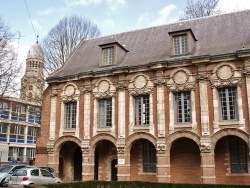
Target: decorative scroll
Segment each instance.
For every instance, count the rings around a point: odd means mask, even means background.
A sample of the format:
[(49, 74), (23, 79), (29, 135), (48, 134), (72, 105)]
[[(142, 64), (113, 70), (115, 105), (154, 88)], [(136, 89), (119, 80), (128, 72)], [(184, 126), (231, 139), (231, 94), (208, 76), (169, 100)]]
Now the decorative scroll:
[(164, 143), (157, 143), (157, 149), (156, 147), (157, 153), (161, 154), (165, 154), (166, 150), (166, 144)]
[(82, 146), (82, 153), (87, 154), (88, 154), (90, 150), (90, 146), (86, 144)]
[(64, 102), (76, 101), (78, 98), (80, 94), (81, 93), (77, 90), (76, 85), (73, 84), (73, 83), (69, 83), (71, 84), (68, 84), (65, 86), (61, 95), (61, 100)]
[(152, 93), (153, 89), (153, 84), (146, 75), (142, 74), (138, 74), (140, 75), (137, 75), (131, 80), (129, 85), (128, 88), (130, 95), (134, 95), (135, 96), (144, 94), (148, 94)]
[(93, 94), (95, 98), (100, 99), (105, 98), (109, 98), (114, 97), (115, 93), (116, 93), (116, 89), (113, 85), (111, 81), (107, 79), (103, 79), (98, 82), (93, 90)]
[(117, 147), (117, 153), (120, 154), (124, 154), (125, 152), (125, 145), (123, 144), (118, 144)]
[(211, 151), (211, 143), (209, 142), (202, 142), (200, 146), (200, 151), (203, 153), (210, 153)]
[(167, 81), (167, 85), (168, 89), (172, 92), (175, 92), (189, 90), (194, 90), (195, 88), (195, 86), (196, 78), (193, 76), (191, 74), (188, 70), (184, 69), (175, 69), (177, 70), (173, 71), (168, 82)]
[(210, 79), (210, 80), (212, 87), (213, 88), (222, 87), (227, 86), (225, 87), (236, 86), (241, 86), (241, 75), (240, 73), (236, 71), (236, 69), (232, 64), (228, 63), (223, 63), (219, 65), (213, 70), (213, 74)]

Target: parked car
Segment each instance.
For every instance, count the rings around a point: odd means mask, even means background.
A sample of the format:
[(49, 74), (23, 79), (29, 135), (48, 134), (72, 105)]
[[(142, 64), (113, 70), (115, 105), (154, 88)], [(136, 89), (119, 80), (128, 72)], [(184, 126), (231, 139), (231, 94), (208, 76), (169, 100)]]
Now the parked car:
[(21, 164), (15, 165), (7, 164), (0, 167), (0, 186), (6, 187), (8, 185), (5, 182), (6, 178), (10, 177), (13, 172), (18, 169), (23, 168), (27, 165), (19, 165)]
[(44, 169), (36, 167), (32, 168), (31, 167), (27, 168), (24, 168), (16, 170), (10, 177), (8, 181), (8, 187), (22, 186), (25, 185), (38, 184), (57, 183), (61, 183), (62, 181), (60, 178), (56, 177), (48, 171)]
[(45, 166), (40, 166), (38, 167), (44, 169), (48, 171), (55, 176), (56, 176), (56, 172), (53, 168)]

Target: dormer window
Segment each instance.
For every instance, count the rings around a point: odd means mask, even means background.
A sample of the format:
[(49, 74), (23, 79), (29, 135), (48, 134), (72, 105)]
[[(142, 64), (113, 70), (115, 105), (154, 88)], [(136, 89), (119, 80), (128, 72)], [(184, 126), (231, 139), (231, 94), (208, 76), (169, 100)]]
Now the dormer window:
[(195, 43), (197, 40), (194, 35), (194, 34), (191, 29), (187, 29), (185, 30), (181, 30), (177, 31), (169, 32), (170, 38), (170, 55), (175, 56), (185, 55), (194, 53), (195, 47)]
[(111, 47), (103, 48), (102, 51), (102, 65), (110, 65), (114, 64), (114, 48), (113, 46)]
[(187, 34), (181, 34), (183, 35), (179, 35), (173, 36), (174, 44), (174, 55), (187, 54), (188, 52), (187, 36)]

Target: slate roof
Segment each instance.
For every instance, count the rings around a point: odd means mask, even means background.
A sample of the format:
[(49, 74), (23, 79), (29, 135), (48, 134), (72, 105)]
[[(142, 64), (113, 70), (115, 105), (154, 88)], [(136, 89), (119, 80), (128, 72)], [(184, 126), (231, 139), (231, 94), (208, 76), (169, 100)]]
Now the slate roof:
[[(178, 22), (170, 24), (131, 31), (82, 41), (63, 67), (59, 70), (51, 75), (48, 79), (58, 78), (84, 74), (91, 72), (97, 72), (103, 70), (118, 69), (124, 67), (130, 67), (144, 65), (152, 62), (165, 61), (173, 61), (177, 59), (186, 59), (191, 57), (207, 55), (212, 55), (232, 53), (244, 49), (250, 49), (250, 10), (236, 12), (201, 18)], [(170, 39), (169, 32), (177, 31), (191, 29), (197, 40), (195, 43), (196, 49), (190, 56), (170, 57)], [(100, 46), (106, 43), (113, 43), (117, 42), (121, 45), (128, 51), (122, 60), (116, 65), (112, 67), (108, 67), (104, 68), (99, 66)]]

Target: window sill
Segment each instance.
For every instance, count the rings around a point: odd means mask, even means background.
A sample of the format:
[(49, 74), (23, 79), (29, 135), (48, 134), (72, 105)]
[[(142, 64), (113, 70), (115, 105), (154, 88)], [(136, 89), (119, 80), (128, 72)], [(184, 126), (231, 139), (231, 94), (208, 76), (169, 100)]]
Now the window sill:
[(63, 132), (66, 133), (71, 133), (76, 131), (76, 129), (64, 129)]
[(222, 126), (234, 125), (239, 126), (240, 124), (238, 120), (233, 121), (235, 120), (229, 120), (227, 121), (221, 121), (218, 123), (221, 127)]
[(150, 128), (150, 126), (148, 125), (136, 125), (132, 128), (135, 130), (149, 130)]
[(97, 131), (100, 132), (107, 132), (111, 131), (111, 128), (113, 127), (97, 127)]
[(142, 175), (157, 175), (157, 173), (155, 172), (140, 172), (137, 174)]
[(230, 174), (226, 174), (226, 176), (250, 176), (250, 174), (248, 173), (228, 173)]
[(184, 124), (175, 124), (174, 127), (177, 128), (183, 128), (192, 127), (192, 124), (188, 123), (187, 124), (183, 123)]

